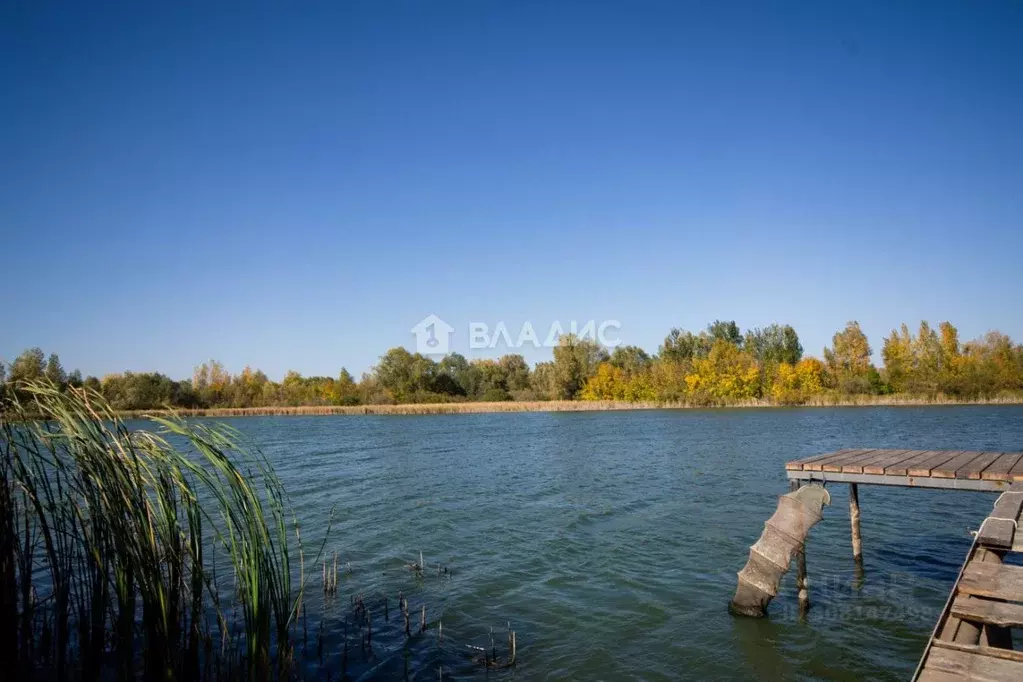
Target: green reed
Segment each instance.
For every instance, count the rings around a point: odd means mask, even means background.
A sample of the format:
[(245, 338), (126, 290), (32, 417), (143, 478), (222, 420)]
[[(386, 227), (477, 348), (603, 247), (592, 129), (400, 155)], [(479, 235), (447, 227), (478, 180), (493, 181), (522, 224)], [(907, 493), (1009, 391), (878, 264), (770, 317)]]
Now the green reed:
[[(177, 416), (149, 417), (146, 429), (129, 430), (98, 393), (38, 383), (25, 384), (0, 407), (0, 662), (17, 677), (50, 677), (60, 679), (196, 679), (226, 676), (260, 679), (288, 676), (294, 662), (293, 632), (305, 586), (301, 537), (285, 491), (266, 458), (241, 446), (237, 433), (226, 427), (187, 423)], [(226, 552), (232, 576), (217, 575), (214, 555), (219, 550)], [(233, 591), (222, 590), (224, 578), (233, 579)]]

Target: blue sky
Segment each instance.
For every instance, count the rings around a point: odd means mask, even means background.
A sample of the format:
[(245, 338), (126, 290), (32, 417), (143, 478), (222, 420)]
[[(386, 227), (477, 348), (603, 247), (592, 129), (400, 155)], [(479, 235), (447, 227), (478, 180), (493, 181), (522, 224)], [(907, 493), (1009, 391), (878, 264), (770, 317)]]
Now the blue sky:
[[(469, 0), (461, 2), (253, 3), (4, 3), (0, 15), (0, 250), (5, 282), (1, 289), (0, 359), (37, 344), (87, 374), (155, 369), (180, 378), (211, 356), (236, 372), (249, 363), (279, 378), (288, 368), (312, 375), (364, 371), (389, 347), (414, 343), (410, 327), (431, 312), (455, 326), (454, 349), (466, 351), (469, 321), (547, 328), (554, 321), (617, 319), (622, 340), (654, 350), (672, 325), (697, 330), (716, 318), (736, 320), (743, 328), (790, 322), (814, 355), (847, 320), (859, 319), (877, 351), (883, 335), (902, 322), (951, 320), (968, 339), (995, 327), (1023, 339), (1023, 124), (1023, 4), (1010, 2), (821, 3), (543, 2)], [(550, 351), (529, 349), (527, 359), (544, 360)]]

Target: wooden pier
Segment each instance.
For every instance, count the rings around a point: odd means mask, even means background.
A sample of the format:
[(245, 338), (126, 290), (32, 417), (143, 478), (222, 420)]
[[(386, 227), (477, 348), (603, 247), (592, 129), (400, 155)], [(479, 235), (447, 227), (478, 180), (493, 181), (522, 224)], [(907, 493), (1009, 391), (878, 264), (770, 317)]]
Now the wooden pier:
[(1005, 490), (1012, 482), (1023, 481), (1023, 453), (937, 450), (923, 451), (909, 450), (850, 449), (841, 450), (787, 463), (786, 469), (789, 480), (832, 482), (990, 491)]
[[(973, 543), (921, 659), (913, 679), (923, 682), (944, 682), (948, 680), (1023, 680), (1023, 651), (1014, 650), (1011, 628), (1023, 628), (1023, 567), (1002, 562), (1009, 555), (1023, 550), (1023, 453), (992, 451), (843, 449), (786, 463), (786, 472), (794, 492), (807, 485), (848, 484), (853, 555), (859, 565), (862, 549), (858, 484), (1001, 492), (990, 515), (979, 523)], [(764, 607), (774, 595), (781, 573), (789, 569), (771, 540), (781, 530), (769, 521), (761, 539), (751, 550), (750, 560), (740, 576), (740, 584), (732, 604), (733, 612), (756, 614), (757, 608), (735, 608), (752, 601), (750, 583)], [(797, 567), (801, 609), (809, 607), (803, 550), (792, 552)], [(810, 527), (820, 516), (808, 515), (809, 521), (789, 528), (788, 541), (802, 544)], [(781, 500), (791, 507), (794, 500)]]

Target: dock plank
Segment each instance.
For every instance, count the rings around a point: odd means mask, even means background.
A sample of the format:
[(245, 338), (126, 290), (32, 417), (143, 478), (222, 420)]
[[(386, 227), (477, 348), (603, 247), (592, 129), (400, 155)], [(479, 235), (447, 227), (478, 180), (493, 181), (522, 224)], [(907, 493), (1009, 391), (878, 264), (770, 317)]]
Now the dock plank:
[(931, 476), (932, 470), (942, 465), (958, 456), (962, 455), (964, 451), (929, 451), (930, 456), (923, 457), (911, 464), (908, 468), (908, 475), (915, 477), (927, 477)]
[(1023, 459), (1020, 459), (1012, 468), (1009, 472), (1009, 481), (1023, 481)]
[[(969, 473), (972, 469), (972, 463), (985, 453), (978, 451), (963, 451), (963, 452), (942, 464), (933, 468), (930, 475), (937, 478), (967, 478)], [(959, 476), (957, 472), (963, 471), (963, 475)]]
[(983, 680), (993, 682), (1023, 680), (1023, 663), (998, 657), (988, 656), (981, 653), (941, 647), (933, 647), (929, 653), (923, 670), (947, 673), (958, 675), (967, 680)]
[(885, 475), (906, 476), (910, 467), (920, 462), (933, 456), (937, 451), (931, 451), (913, 450), (907, 452), (907, 456), (897, 461), (885, 466), (883, 473)]
[(852, 451), (852, 449), (841, 449), (836, 451), (825, 453), (810, 457), (797, 460), (790, 461), (786, 463), (786, 470), (804, 470), (806, 465), (825, 459), (839, 455), (845, 454)]
[(971, 562), (966, 566), (959, 583), (960, 594), (979, 596), (1006, 601), (1023, 601), (1023, 567), (993, 563), (985, 563)]
[(986, 645), (973, 645), (956, 642), (938, 641), (934, 641), (935, 646), (942, 648), (964, 651), (971, 653), (977, 653), (982, 655), (1016, 661), (1023, 662), (1023, 651), (999, 648)]
[(1023, 458), (1023, 453), (1001, 453), (998, 459), (982, 472), (982, 479), (991, 480), (1000, 480), (1007, 481), (1011, 480), (1010, 473), (1015, 465)]
[[(997, 452), (984, 452), (981, 456), (971, 462), (968, 466), (966, 478), (977, 480), (982, 479), (982, 473), (990, 466), (998, 460), (1005, 453)], [(959, 471), (957, 471), (957, 478), (962, 478)]]
[(810, 463), (804, 467), (804, 470), (817, 471), (823, 471), (825, 465), (829, 465), (840, 464), (845, 461), (859, 456), (865, 453), (865, 449), (852, 449), (840, 454), (837, 454), (832, 457)]
[(925, 451), (911, 450), (892, 451), (900, 454), (883, 458), (864, 464), (863, 469), (863, 473), (881, 475), (885, 473), (886, 468), (894, 466), (917, 456)]
[(980, 598), (969, 598), (961, 596), (957, 596), (952, 606), (951, 613), (958, 618), (972, 622), (1005, 627), (1023, 627), (1023, 605), (996, 601)]
[(1023, 506), (1023, 492), (1006, 492), (999, 497), (990, 516), (983, 521), (978, 533), (978, 543), (989, 548), (1001, 550), (1008, 550), (1012, 548), (1018, 524), (1013, 521), (1018, 520)]
[(851, 454), (840, 460), (831, 460), (825, 463), (823, 467), (823, 471), (830, 472), (842, 472), (850, 470), (855, 465), (872, 458), (886, 451), (874, 449), (864, 449), (854, 455)]
[(902, 450), (880, 450), (864, 458), (859, 459), (842, 467), (842, 472), (855, 473), (864, 473), (867, 466), (874, 465), (883, 462), (889, 462), (896, 460), (908, 451)]

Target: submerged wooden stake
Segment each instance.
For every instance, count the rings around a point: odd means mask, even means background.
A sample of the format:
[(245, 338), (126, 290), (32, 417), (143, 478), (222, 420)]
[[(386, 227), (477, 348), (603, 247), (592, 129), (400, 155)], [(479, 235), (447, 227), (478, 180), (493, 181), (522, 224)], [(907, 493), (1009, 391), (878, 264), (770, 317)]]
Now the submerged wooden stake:
[(805, 551), (805, 542), (799, 550), (796, 558), (797, 562), (797, 585), (800, 614), (803, 615), (810, 609), (810, 603), (808, 591), (808, 581), (806, 568)]
[(858, 485), (855, 483), (849, 483), (849, 501), (853, 557), (857, 564), (862, 564), (862, 549), (860, 525), (860, 508), (858, 498)]
[[(805, 547), (805, 542), (801, 544), (796, 556), (797, 570), (796, 583), (797, 587), (799, 608), (801, 616), (806, 614), (810, 607), (810, 603), (808, 589), (808, 582), (806, 566)], [(792, 481), (789, 488), (794, 491), (799, 489), (799, 481)]]

